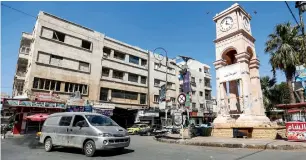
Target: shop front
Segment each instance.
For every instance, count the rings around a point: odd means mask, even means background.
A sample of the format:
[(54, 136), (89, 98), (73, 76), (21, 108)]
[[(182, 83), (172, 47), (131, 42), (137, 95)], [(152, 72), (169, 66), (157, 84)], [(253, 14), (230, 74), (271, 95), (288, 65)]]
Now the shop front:
[(26, 117), (31, 115), (36, 114), (42, 113), (49, 114), (60, 112), (64, 112), (66, 108), (64, 103), (60, 102), (32, 101), (27, 100), (9, 99), (4, 99), (3, 104), (3, 108), (5, 109), (13, 112), (14, 123), (13, 126), (13, 134), (24, 134), (37, 131), (39, 130), (39, 123), (30, 121)]
[(194, 112), (189, 112), (189, 122), (190, 124), (199, 125), (203, 124), (204, 122), (203, 120), (205, 119), (203, 118), (204, 116), (203, 112), (196, 112), (192, 111)]
[(138, 110), (135, 121), (135, 123), (146, 123), (151, 125), (158, 124), (159, 124), (159, 111), (149, 110)]
[(78, 98), (71, 98), (67, 101), (66, 105), (67, 105), (66, 111), (69, 112), (91, 112), (93, 111), (92, 106), (89, 102), (90, 101)]
[(95, 102), (93, 105), (93, 111), (94, 113), (98, 113), (109, 117), (113, 116), (113, 111), (115, 108), (115, 104), (111, 103), (103, 103)]

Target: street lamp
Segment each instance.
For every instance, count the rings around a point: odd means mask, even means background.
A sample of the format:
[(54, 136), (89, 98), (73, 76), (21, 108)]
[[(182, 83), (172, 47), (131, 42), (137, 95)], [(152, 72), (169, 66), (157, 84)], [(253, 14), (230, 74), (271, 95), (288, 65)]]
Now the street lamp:
[(163, 50), (161, 51), (165, 52), (166, 62), (166, 77), (165, 92), (165, 114), (166, 124), (167, 122), (167, 115), (168, 111), (167, 106), (168, 102), (167, 104), (167, 98), (168, 82), (168, 59), (167, 52), (164, 48), (160, 47), (159, 47), (155, 49), (154, 48), (153, 54), (155, 58), (159, 61), (160, 61), (160, 65), (161, 63), (161, 62), (163, 59), (163, 55), (155, 52), (158, 50)]

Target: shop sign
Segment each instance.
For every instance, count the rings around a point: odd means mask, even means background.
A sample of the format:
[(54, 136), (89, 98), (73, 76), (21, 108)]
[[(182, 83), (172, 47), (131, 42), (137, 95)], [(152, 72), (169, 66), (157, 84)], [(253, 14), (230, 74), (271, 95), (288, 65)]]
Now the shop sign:
[(144, 111), (138, 111), (138, 115), (141, 117), (159, 117), (159, 112)]
[(98, 109), (94, 108), (93, 110), (96, 114), (97, 113), (107, 116), (112, 116), (113, 114), (113, 110), (111, 109)]
[(67, 101), (67, 105), (74, 106), (89, 106), (90, 105), (88, 101), (88, 100), (81, 99), (77, 98), (71, 98)]
[(94, 108), (98, 108), (107, 109), (105, 108), (110, 109), (115, 109), (115, 104), (111, 103), (94, 103)]
[(57, 94), (47, 93), (36, 93), (35, 95), (35, 99), (38, 101), (59, 101), (60, 99), (58, 95)]
[(34, 107), (40, 107), (57, 108), (65, 108), (65, 104), (63, 103), (52, 102), (48, 102), (32, 101), (27, 101), (11, 100), (6, 100), (7, 104), (13, 106), (17, 106)]
[(287, 136), (288, 140), (302, 141), (306, 141), (306, 122), (287, 122), (286, 125)]

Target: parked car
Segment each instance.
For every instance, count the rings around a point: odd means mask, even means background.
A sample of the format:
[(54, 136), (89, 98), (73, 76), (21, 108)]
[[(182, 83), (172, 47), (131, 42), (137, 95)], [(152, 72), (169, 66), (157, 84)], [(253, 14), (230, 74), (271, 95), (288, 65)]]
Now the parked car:
[(132, 127), (128, 128), (127, 129), (129, 134), (138, 134), (139, 131), (143, 129), (149, 128), (150, 127), (146, 124), (134, 124)]
[(90, 157), (94, 155), (97, 150), (116, 149), (122, 151), (124, 147), (128, 147), (130, 143), (130, 138), (126, 130), (120, 126), (110, 118), (97, 113), (79, 112), (65, 112), (52, 114), (45, 121), (40, 134), (40, 142), (44, 144), (45, 151), (50, 152), (53, 148), (55, 146), (82, 148), (86, 156)]
[(155, 135), (157, 135), (165, 132), (161, 130), (163, 128), (159, 125), (153, 125), (153, 126), (143, 129), (142, 129), (137, 133), (141, 136), (146, 135), (148, 136)]

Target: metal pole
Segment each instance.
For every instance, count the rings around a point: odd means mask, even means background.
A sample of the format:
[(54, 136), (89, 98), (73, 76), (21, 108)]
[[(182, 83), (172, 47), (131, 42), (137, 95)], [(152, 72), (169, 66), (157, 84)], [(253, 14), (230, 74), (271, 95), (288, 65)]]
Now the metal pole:
[(165, 109), (165, 113), (166, 123), (168, 126), (167, 119), (167, 115), (168, 111), (167, 106), (168, 102), (167, 104), (167, 94), (168, 84), (167, 86), (168, 82), (168, 77), (167, 79), (168, 75), (168, 60), (167, 51), (165, 51), (166, 57), (166, 83), (165, 87), (166, 85), (165, 92), (165, 101), (166, 99), (165, 106), (166, 104)]

